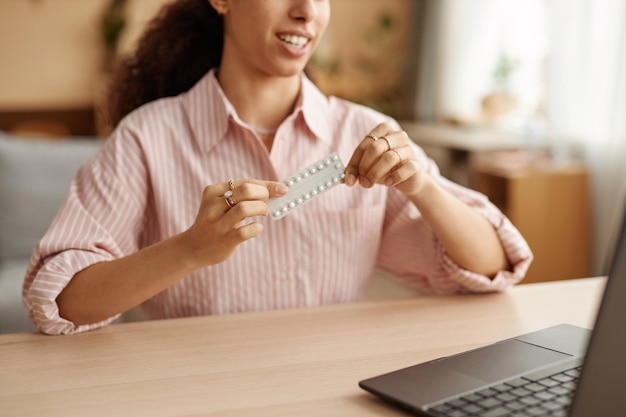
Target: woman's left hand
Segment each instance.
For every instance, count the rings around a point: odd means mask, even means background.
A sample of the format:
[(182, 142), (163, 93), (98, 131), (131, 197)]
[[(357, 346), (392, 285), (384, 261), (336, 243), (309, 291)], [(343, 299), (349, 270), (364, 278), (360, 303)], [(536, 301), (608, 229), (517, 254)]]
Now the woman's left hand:
[(372, 130), (361, 142), (353, 154), (346, 168), (345, 185), (352, 186), (358, 182), (362, 187), (369, 188), (376, 184), (383, 184), (390, 187), (394, 187), (408, 196), (416, 195), (423, 186), (426, 174), (416, 156), (409, 137), (406, 132), (394, 130), (392, 126), (382, 122)]

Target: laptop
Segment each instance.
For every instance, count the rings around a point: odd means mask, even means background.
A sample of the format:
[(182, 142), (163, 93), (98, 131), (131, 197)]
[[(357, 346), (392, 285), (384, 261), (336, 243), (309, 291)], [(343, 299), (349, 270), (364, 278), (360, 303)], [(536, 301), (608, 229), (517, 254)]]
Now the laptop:
[(626, 324), (626, 217), (625, 213), (612, 258), (607, 282), (593, 330), (563, 324), (508, 339), (480, 348), (401, 369), (360, 381), (361, 388), (414, 414), (425, 416), (525, 416), (608, 417), (626, 415)]

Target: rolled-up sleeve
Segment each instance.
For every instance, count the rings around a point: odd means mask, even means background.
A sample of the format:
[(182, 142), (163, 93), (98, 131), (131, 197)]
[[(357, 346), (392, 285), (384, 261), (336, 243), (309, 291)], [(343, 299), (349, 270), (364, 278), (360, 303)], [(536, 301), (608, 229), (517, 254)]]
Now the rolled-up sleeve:
[(132, 159), (139, 158), (139, 152), (131, 146), (126, 146), (123, 152), (110, 138), (97, 155), (81, 167), (71, 184), (65, 201), (59, 210), (49, 229), (35, 247), (24, 280), (22, 294), (24, 304), (31, 319), (40, 331), (49, 334), (68, 334), (80, 332), (103, 326), (118, 318), (118, 314), (101, 322), (78, 326), (60, 316), (56, 299), (76, 273), (96, 263), (118, 258), (137, 250), (137, 243), (145, 207), (145, 185), (129, 184), (123, 172), (126, 167), (142, 166)]
[(30, 318), (41, 332), (48, 334), (71, 334), (101, 327), (115, 320), (117, 316), (112, 317), (98, 323), (78, 326), (60, 316), (56, 299), (70, 281), (75, 274), (89, 266), (99, 262), (112, 259), (112, 255), (91, 252), (84, 250), (66, 250), (55, 256), (50, 257), (44, 262), (38, 261), (43, 257), (44, 251), (38, 246), (35, 251), (27, 272), (23, 292), (23, 299)]
[(501, 291), (517, 283), (523, 279), (533, 259), (532, 251), (519, 231), (510, 221), (485, 195), (452, 182), (442, 176), (434, 162), (425, 155), (421, 149), (417, 148), (418, 156), (428, 172), (440, 186), (458, 198), (484, 217), (494, 228), (500, 240), (510, 266), (510, 270), (501, 270), (492, 278), (463, 269), (449, 257), (445, 249), (414, 205), (395, 190), (390, 190), (387, 214), (378, 261), (378, 266), (402, 280), (427, 292), (439, 294), (449, 294), (459, 292), (484, 292)]

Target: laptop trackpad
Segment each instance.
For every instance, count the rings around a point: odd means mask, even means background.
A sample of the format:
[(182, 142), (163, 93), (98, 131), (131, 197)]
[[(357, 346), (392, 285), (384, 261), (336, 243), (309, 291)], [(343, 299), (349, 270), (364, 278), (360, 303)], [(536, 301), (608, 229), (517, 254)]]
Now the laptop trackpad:
[(440, 364), (445, 364), (445, 368), (455, 371), (480, 380), (489, 383), (545, 365), (570, 357), (568, 355), (512, 339), (463, 354), (447, 358)]

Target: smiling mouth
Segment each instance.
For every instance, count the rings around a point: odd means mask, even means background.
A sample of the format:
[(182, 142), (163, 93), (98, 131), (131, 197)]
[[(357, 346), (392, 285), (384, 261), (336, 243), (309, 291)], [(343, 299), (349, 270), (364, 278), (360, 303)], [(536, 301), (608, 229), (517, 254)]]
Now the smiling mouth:
[(308, 38), (302, 36), (292, 35), (279, 35), (278, 38), (282, 41), (286, 43), (290, 46), (298, 49), (302, 49), (303, 48), (308, 44), (309, 40)]

